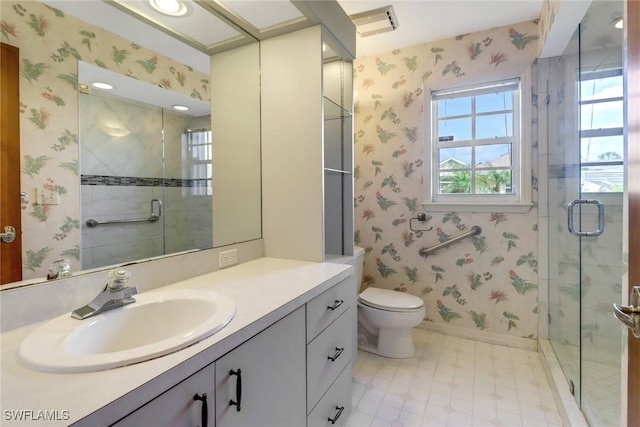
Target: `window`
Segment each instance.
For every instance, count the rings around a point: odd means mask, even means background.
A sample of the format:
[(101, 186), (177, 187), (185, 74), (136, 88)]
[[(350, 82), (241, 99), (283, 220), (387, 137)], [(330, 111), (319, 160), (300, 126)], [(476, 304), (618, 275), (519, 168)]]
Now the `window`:
[(521, 187), (521, 170), (520, 79), (512, 79), (499, 82), (457, 89), (433, 91), (431, 95), (431, 117), (432, 139), (431, 147), (432, 169), (430, 202), (446, 204), (477, 204), (524, 203)]
[(183, 154), (184, 170), (188, 172), (188, 176), (190, 183), (189, 190), (192, 195), (212, 195), (212, 132), (207, 129), (198, 129), (194, 130), (187, 130), (182, 134), (183, 144)]
[(623, 161), (624, 157), (623, 138), (623, 81), (622, 68), (594, 71), (583, 73), (580, 80), (580, 126), (581, 188), (583, 192), (623, 192)]

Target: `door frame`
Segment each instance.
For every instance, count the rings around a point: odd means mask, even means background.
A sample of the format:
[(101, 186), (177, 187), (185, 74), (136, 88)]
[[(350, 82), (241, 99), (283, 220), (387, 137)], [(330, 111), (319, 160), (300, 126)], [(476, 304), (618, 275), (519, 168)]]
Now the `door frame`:
[[(627, 158), (628, 224), (628, 284), (625, 297), (629, 292), (633, 285), (640, 284), (640, 0), (626, 0), (625, 21), (626, 58), (627, 116)], [(636, 339), (628, 330), (627, 362), (626, 371), (626, 425), (632, 427), (640, 427), (640, 339)]]

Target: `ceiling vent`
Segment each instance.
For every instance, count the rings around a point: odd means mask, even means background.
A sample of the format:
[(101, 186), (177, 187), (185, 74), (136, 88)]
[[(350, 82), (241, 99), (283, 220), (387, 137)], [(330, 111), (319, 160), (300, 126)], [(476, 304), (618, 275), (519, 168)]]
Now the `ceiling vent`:
[(384, 7), (351, 15), (350, 14), (351, 21), (355, 24), (358, 34), (362, 37), (370, 36), (395, 30), (399, 25), (392, 6), (386, 6)]

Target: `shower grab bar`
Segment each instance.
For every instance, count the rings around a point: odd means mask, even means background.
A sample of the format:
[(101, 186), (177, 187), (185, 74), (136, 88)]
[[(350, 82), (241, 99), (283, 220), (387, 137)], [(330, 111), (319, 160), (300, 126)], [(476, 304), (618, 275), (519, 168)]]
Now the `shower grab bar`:
[(454, 237), (450, 239), (440, 243), (430, 248), (423, 248), (419, 250), (419, 255), (426, 258), (430, 254), (440, 249), (444, 248), (465, 238), (481, 234), (482, 230), (480, 226), (473, 226), (470, 231)]
[(111, 224), (126, 223), (149, 222), (155, 222), (160, 218), (156, 216), (151, 216), (147, 218), (135, 219), (115, 220), (101, 221), (97, 221), (93, 219), (88, 219), (85, 224), (90, 227), (95, 227), (99, 225)]
[[(150, 203), (150, 216), (147, 218), (130, 219), (116, 220), (98, 221), (94, 219), (89, 219), (86, 221), (86, 225), (91, 228), (95, 227), (99, 225), (112, 224), (131, 223), (148, 222), (152, 223), (158, 221), (162, 214), (162, 202), (158, 199), (152, 199)], [(154, 208), (154, 202), (158, 204), (158, 214), (155, 213)]]

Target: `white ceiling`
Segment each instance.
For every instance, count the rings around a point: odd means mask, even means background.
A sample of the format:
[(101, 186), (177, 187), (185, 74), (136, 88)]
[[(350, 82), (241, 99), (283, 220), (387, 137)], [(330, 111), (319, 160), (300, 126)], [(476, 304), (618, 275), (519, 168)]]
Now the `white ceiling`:
[[(209, 73), (210, 61), (207, 47), (241, 34), (201, 7), (193, 0), (185, 0), (190, 11), (187, 18), (166, 18), (152, 10), (144, 0), (41, 0), (46, 3), (80, 19), (110, 31), (136, 43), (156, 51), (205, 73)], [(479, 31), (533, 19), (539, 16), (543, 0), (389, 0), (385, 1), (337, 0), (348, 15), (392, 5), (399, 25), (395, 31), (357, 39), (357, 57), (370, 56), (395, 49), (443, 39), (470, 32)], [(289, 0), (215, 0), (241, 18), (258, 32), (264, 28), (300, 20), (301, 14)], [(189, 105), (191, 109), (189, 114), (200, 115), (208, 114), (208, 104), (184, 97), (180, 99), (166, 99), (164, 94), (172, 92), (153, 87), (142, 91), (133, 89), (130, 85), (138, 82), (133, 79), (124, 78), (114, 82), (115, 76), (102, 75), (107, 71), (84, 63), (82, 83), (87, 84), (92, 81), (109, 81), (117, 87), (111, 92), (123, 91), (123, 95), (127, 93), (147, 93), (150, 98), (141, 101), (167, 108), (175, 104)], [(149, 20), (184, 36), (182, 40), (173, 37), (155, 26), (135, 18), (131, 11), (141, 14)], [(113, 6), (127, 5), (127, 8)], [(221, 27), (216, 31), (211, 27)]]
[(357, 56), (362, 57), (427, 42), (440, 40), (467, 33), (485, 30), (495, 27), (504, 26), (538, 18), (542, 7), (543, 0), (398, 0), (378, 1), (349, 0), (337, 0), (348, 15), (391, 5), (393, 6), (399, 26), (395, 31), (357, 39)]
[[(395, 31), (357, 39), (357, 57), (364, 57), (416, 44), (444, 39), (458, 35), (516, 23), (537, 18), (540, 12), (543, 0), (397, 0), (377, 1), (355, 0), (337, 0), (348, 15), (389, 5), (393, 6), (399, 25)], [(42, 0), (49, 4), (94, 25), (107, 29), (128, 39), (165, 55), (205, 73), (209, 73), (209, 55), (172, 37), (156, 28), (143, 24), (135, 18), (102, 0)], [(287, 0), (223, 0), (219, 2), (241, 13), (248, 6), (281, 14), (282, 18), (281, 22), (292, 18), (291, 5)], [(277, 22), (277, 17), (270, 17), (271, 22)], [(121, 0), (135, 3), (139, 1)], [(266, 24), (259, 22), (257, 26)]]

